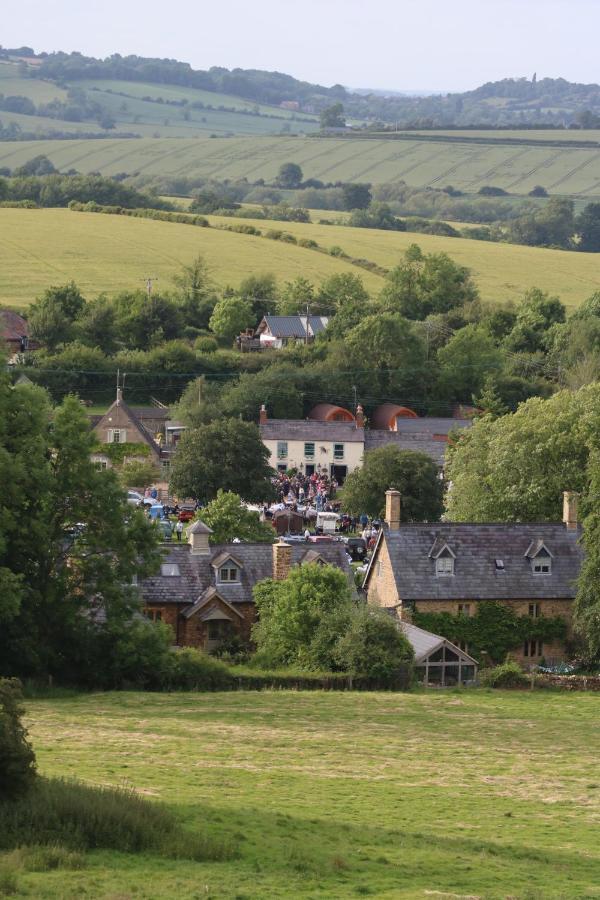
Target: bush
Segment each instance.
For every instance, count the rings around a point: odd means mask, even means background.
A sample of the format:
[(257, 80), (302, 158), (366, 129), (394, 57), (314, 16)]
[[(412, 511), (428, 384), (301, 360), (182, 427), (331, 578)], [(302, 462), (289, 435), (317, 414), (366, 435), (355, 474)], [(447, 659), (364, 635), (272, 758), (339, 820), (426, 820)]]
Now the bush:
[(298, 245), (304, 248), (313, 249), (318, 248), (318, 244), (315, 240), (303, 238), (298, 240)]
[(364, 605), (358, 608), (353, 614), (350, 625), (345, 634), (338, 640), (335, 651), (336, 660), (342, 669), (352, 674), (373, 679), (383, 686), (392, 687), (399, 685), (404, 680), (406, 668), (411, 666), (414, 657), (414, 653), (411, 645), (392, 619), (384, 612)]
[(211, 336), (198, 336), (194, 343), (194, 348), (197, 352), (206, 353), (213, 353), (217, 351), (219, 345), (217, 340)]
[(482, 685), (493, 688), (516, 688), (521, 687), (527, 684), (527, 678), (519, 665), (515, 661), (507, 660), (506, 662), (494, 668), (482, 671), (480, 675), (480, 680)]
[(333, 245), (329, 250), (329, 255), (336, 257), (347, 258), (347, 255), (341, 247), (337, 245)]
[(0, 683), (0, 798), (13, 798), (23, 795), (30, 789), (35, 777), (36, 769), (34, 752), (27, 739), (27, 733), (21, 721), (23, 710), (20, 705), (21, 693), (21, 684), (15, 679), (2, 679)]
[[(39, 779), (25, 797), (15, 801), (0, 800), (0, 851), (31, 845), (54, 847), (58, 844), (67, 850), (82, 851), (100, 848), (117, 850), (121, 852), (142, 852), (151, 851), (170, 858), (182, 858), (196, 860), (217, 860), (229, 858), (232, 854), (230, 847), (212, 840), (207, 836), (183, 831), (170, 811), (161, 805), (124, 788), (94, 787), (74, 782), (55, 779)], [(55, 859), (64, 861), (65, 857), (63, 851), (55, 853)]]
[(233, 685), (233, 677), (224, 663), (193, 648), (186, 648), (179, 651), (173, 651), (173, 656), (169, 678), (169, 685), (172, 689), (179, 690), (213, 691), (218, 690), (229, 690)]

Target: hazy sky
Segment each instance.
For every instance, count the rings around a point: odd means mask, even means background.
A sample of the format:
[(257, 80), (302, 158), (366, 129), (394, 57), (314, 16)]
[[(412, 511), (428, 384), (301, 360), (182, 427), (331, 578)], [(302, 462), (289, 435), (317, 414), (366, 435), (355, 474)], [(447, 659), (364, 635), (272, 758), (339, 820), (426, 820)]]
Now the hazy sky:
[(329, 85), (337, 82), (356, 87), (374, 87), (401, 90), (465, 90), (490, 80), (511, 76), (561, 76), (575, 81), (600, 82), (597, 47), (600, 28), (600, 0), (299, 0), (107, 0), (2, 0), (0, 43), (6, 47), (28, 44), (38, 50), (80, 50), (88, 55), (105, 56), (115, 52), (175, 58), (191, 63), (197, 69), (215, 65), (283, 71), (303, 79)]

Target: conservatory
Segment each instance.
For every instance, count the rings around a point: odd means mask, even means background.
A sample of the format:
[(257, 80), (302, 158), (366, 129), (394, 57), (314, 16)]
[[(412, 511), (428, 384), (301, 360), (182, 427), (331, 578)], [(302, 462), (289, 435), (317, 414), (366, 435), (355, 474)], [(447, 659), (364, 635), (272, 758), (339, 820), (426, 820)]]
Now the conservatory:
[(476, 681), (478, 664), (468, 653), (442, 637), (434, 634), (405, 621), (400, 621), (399, 626), (412, 646), (415, 654), (415, 671), (418, 681), (424, 684), (443, 687), (467, 684), (472, 684)]

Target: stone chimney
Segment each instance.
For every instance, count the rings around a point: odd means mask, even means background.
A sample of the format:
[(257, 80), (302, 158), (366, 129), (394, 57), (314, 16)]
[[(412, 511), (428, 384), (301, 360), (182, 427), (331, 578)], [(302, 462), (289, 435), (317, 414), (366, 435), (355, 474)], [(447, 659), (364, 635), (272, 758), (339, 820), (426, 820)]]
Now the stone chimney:
[(116, 400), (117, 404), (120, 404), (123, 398), (122, 390), (119, 388), (117, 388), (116, 395)]
[(401, 502), (401, 496), (399, 491), (392, 489), (386, 490), (386, 509), (385, 520), (389, 530), (391, 531), (395, 531), (399, 530), (400, 524)]
[(278, 581), (286, 579), (291, 569), (292, 553), (292, 547), (281, 539), (277, 543), (272, 546), (273, 564), (273, 579)]
[(571, 491), (565, 491), (563, 494), (563, 522), (568, 530), (576, 530), (578, 526), (578, 494)]
[(259, 414), (259, 424), (263, 425), (267, 423), (268, 417), (266, 407), (264, 403), (261, 406)]
[(196, 520), (192, 525), (188, 527), (187, 532), (188, 543), (190, 544), (192, 555), (210, 555), (209, 536), (214, 532), (200, 520)]
[(357, 428), (364, 428), (365, 422), (364, 411), (362, 405), (357, 406), (355, 419)]

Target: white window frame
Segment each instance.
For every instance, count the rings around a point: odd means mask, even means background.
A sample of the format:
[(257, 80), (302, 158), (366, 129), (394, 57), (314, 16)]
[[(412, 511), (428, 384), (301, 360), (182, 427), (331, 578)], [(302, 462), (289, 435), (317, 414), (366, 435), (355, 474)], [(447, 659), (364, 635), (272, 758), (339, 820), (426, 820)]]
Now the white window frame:
[(277, 441), (277, 460), (283, 460), (288, 458), (288, 441)]
[(552, 575), (552, 561), (550, 556), (536, 556), (531, 562), (533, 575), (537, 576)]
[(540, 606), (539, 602), (529, 602), (529, 616), (533, 618), (539, 618), (541, 613)]
[[(108, 429), (108, 443), (122, 444), (126, 443), (127, 435), (127, 430), (119, 428)], [(115, 439), (117, 435), (119, 437)]]
[(344, 443), (334, 443), (333, 448), (333, 460), (343, 460), (345, 453), (345, 447)]
[(436, 560), (436, 577), (449, 577), (454, 576), (454, 558), (449, 555), (447, 556), (439, 556)]
[(304, 458), (310, 460), (314, 460), (316, 451), (315, 442), (304, 442)]
[(224, 584), (240, 584), (240, 569), (233, 563), (227, 562), (219, 567), (218, 574), (219, 583)]
[(471, 603), (458, 603), (458, 615), (466, 617), (471, 617)]

